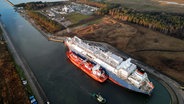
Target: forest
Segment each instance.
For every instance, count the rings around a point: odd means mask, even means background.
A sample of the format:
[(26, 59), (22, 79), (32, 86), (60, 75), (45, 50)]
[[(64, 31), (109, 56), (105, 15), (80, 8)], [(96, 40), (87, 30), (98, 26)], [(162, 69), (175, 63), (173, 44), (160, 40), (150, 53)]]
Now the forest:
[(66, 28), (55, 21), (49, 19), (40, 13), (38, 12), (29, 11), (27, 12), (30, 17), (34, 19), (36, 23), (40, 25), (42, 28), (48, 32), (53, 33), (57, 32), (63, 29), (64, 29)]
[(154, 12), (142, 11), (138, 11), (134, 9), (128, 8), (124, 8), (119, 5), (113, 4), (109, 4), (107, 7), (103, 8), (98, 11), (97, 10), (97, 14), (102, 15), (109, 15), (116, 19), (133, 23), (141, 25), (157, 31), (164, 33), (169, 35), (180, 39), (184, 39), (184, 14), (171, 13), (163, 12)]
[(46, 7), (48, 7), (60, 5), (64, 4), (66, 2), (44, 2), (38, 1), (40, 2), (35, 2), (21, 3), (14, 6), (17, 7), (22, 7), (27, 10), (37, 10), (42, 9)]

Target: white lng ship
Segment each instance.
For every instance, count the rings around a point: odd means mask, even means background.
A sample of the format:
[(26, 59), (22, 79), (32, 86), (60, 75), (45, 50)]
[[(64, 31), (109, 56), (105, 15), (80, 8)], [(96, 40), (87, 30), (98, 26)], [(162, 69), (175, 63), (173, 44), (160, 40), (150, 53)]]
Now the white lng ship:
[(70, 52), (72, 52), (78, 56), (84, 59), (87, 59), (94, 63), (99, 65), (105, 70), (108, 75), (109, 79), (113, 82), (128, 89), (138, 92), (150, 95), (154, 87), (152, 83), (148, 78), (147, 73), (142, 69), (131, 62), (131, 58), (125, 59), (124, 59), (116, 54), (111, 52), (110, 50), (103, 50), (105, 49), (101, 46), (96, 45), (85, 42), (79, 38), (75, 36), (73, 38), (67, 37), (64, 42), (68, 48)]

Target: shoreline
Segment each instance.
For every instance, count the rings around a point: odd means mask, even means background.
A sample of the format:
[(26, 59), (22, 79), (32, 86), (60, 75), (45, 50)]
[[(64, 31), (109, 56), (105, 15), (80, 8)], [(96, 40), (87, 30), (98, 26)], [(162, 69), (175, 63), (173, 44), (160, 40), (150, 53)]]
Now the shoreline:
[[(65, 37), (60, 37), (52, 35), (54, 34), (48, 33), (47, 33), (40, 28), (39, 25), (35, 24), (34, 20), (27, 15), (26, 13), (22, 13), (18, 12), (21, 16), (35, 28), (49, 41), (62, 42), (64, 41)], [(65, 31), (67, 30), (63, 30), (61, 31)], [(24, 12), (26, 12), (25, 10)]]
[[(33, 21), (30, 17), (28, 17), (26, 13), (24, 13), (16, 12), (18, 13), (28, 22), (42, 34), (45, 38), (49, 40), (49, 34), (48, 34), (41, 30), (41, 28), (40, 28), (34, 23), (34, 19)], [(24, 12), (26, 12), (25, 10)]]
[(144, 68), (147, 73), (149, 74), (164, 86), (167, 90), (171, 97), (171, 104), (184, 104), (184, 92), (182, 91), (183, 90), (178, 87), (181, 86), (178, 82), (167, 76), (159, 72), (159, 71), (152, 67), (140, 61), (133, 59), (134, 62), (138, 65), (139, 65)]
[(26, 62), (24, 58), (19, 54), (14, 46), (11, 41), (8, 35), (8, 34), (5, 29), (2, 22), (0, 22), (0, 27), (1, 27), (4, 34), (3, 35), (3, 36), (6, 41), (8, 45), (7, 46), (15, 61), (17, 65), (18, 65), (22, 68), (28, 82), (39, 104), (44, 104), (44, 102), (48, 102), (48, 100), (46, 96), (46, 95), (41, 87), (38, 82), (35, 76), (34, 77), (34, 73), (31, 70), (29, 66)]

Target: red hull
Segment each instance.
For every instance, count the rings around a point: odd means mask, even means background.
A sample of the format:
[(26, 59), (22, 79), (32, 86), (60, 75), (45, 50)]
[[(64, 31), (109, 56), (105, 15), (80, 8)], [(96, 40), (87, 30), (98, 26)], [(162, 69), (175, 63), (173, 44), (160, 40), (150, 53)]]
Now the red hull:
[[(84, 62), (86, 63), (82, 62), (85, 60), (82, 60), (82, 59), (71, 52), (66, 52), (67, 56), (74, 65), (75, 65), (82, 70), (91, 77), (97, 81), (102, 83), (103, 82), (106, 80), (107, 80), (108, 76), (106, 75), (102, 77), (100, 77), (94, 74), (93, 73), (91, 70), (94, 65), (89, 62)], [(89, 67), (86, 67), (87, 66)]]

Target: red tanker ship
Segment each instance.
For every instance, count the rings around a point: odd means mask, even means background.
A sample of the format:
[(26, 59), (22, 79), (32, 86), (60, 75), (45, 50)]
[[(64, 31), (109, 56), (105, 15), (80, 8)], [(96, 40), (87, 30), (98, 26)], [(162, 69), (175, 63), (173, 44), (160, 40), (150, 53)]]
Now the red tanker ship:
[(101, 68), (100, 69), (100, 65), (96, 64), (97, 65), (92, 64), (90, 61), (86, 60), (84, 60), (72, 52), (71, 51), (67, 51), (66, 54), (68, 58), (69, 58), (72, 63), (82, 70), (91, 77), (97, 81), (102, 83), (103, 82), (106, 80), (107, 80), (108, 77), (104, 70)]

